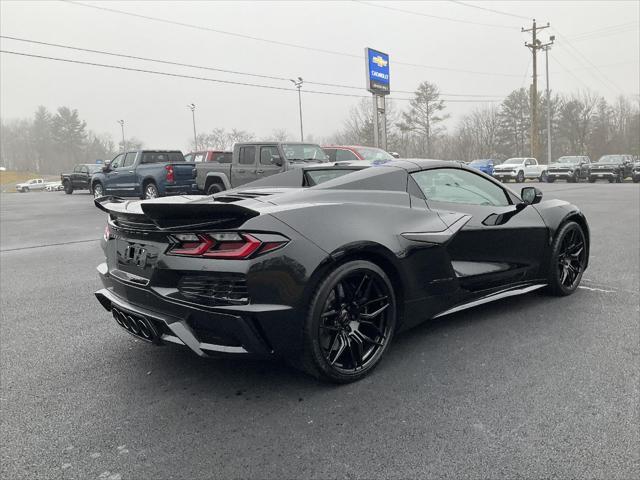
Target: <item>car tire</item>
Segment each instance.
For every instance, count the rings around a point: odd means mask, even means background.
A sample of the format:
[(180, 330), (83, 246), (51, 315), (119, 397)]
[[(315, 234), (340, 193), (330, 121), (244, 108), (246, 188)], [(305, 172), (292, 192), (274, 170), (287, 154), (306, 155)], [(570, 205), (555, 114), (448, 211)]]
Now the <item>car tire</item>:
[(158, 198), (159, 196), (158, 188), (154, 182), (149, 182), (144, 185), (143, 195), (143, 199), (149, 199)]
[(72, 185), (69, 181), (65, 181), (63, 184), (63, 187), (66, 194), (72, 194), (74, 190)]
[(104, 196), (104, 190), (103, 185), (99, 182), (95, 183), (94, 183), (92, 187), (92, 191), (94, 198), (98, 198)]
[(547, 183), (554, 183), (556, 179), (554, 178), (556, 177), (548, 177), (547, 179)]
[(219, 183), (211, 183), (207, 189), (206, 194), (208, 195), (212, 195), (223, 191), (224, 187)]
[(590, 176), (588, 179), (589, 183), (595, 183), (597, 179), (594, 177)]
[(633, 176), (633, 178), (632, 179), (634, 183), (639, 183), (640, 181), (640, 176)]
[(540, 182), (545, 183), (549, 182), (549, 180), (548, 173), (545, 171), (543, 171), (539, 179)]
[(623, 183), (624, 181), (624, 174), (622, 173), (620, 173), (616, 179), (616, 183)]
[(350, 383), (361, 379), (370, 373), (378, 364), (392, 340), (395, 329), (397, 312), (395, 293), (391, 281), (383, 270), (375, 264), (365, 260), (355, 260), (344, 263), (327, 274), (319, 283), (312, 296), (303, 331), (303, 346), (300, 360), (298, 364), (305, 372), (321, 380), (336, 383)]
[(525, 179), (523, 171), (519, 171), (517, 174), (516, 179), (515, 178), (516, 183), (522, 183), (526, 180)]
[(615, 177), (608, 177), (608, 182), (611, 183), (617, 182), (617, 178)]
[(574, 293), (579, 285), (586, 266), (588, 246), (585, 232), (579, 224), (573, 221), (569, 221), (562, 225), (557, 232), (551, 247), (550, 261), (548, 267), (548, 285), (547, 289), (550, 294), (556, 296), (566, 296)]

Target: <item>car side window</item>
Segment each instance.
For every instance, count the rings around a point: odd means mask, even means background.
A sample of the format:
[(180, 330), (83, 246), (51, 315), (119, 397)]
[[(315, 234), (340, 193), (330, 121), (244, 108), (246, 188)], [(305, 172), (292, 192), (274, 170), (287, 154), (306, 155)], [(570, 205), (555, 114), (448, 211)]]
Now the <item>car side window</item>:
[(184, 158), (185, 162), (189, 162), (193, 161), (192, 159), (193, 155), (194, 154), (190, 153), (186, 155), (184, 155)]
[(80, 170), (80, 166), (75, 166), (73, 170), (73, 173), (78, 173)]
[(89, 173), (88, 171), (88, 167), (83, 165), (83, 166), (80, 167), (80, 173), (88, 174)]
[(124, 161), (121, 166), (123, 168), (127, 167), (131, 167), (134, 163), (137, 155), (137, 152), (130, 152), (126, 154)]
[(124, 157), (124, 154), (120, 154), (114, 158), (110, 164), (110, 168), (113, 169), (115, 169), (119, 168)]
[(352, 152), (348, 150), (338, 149), (336, 151), (336, 161), (353, 161), (358, 160), (358, 157)]
[(201, 152), (203, 153), (198, 153), (194, 155), (193, 161), (197, 163), (201, 163), (205, 161), (205, 158), (207, 154), (206, 152)]
[(260, 148), (260, 165), (274, 165), (271, 158), (277, 159), (281, 159), (281, 157), (277, 147), (275, 146), (265, 146)]
[(441, 168), (420, 171), (412, 174), (412, 176), (422, 191), (427, 201), (475, 205), (498, 206), (506, 206), (510, 204), (506, 192), (499, 186), (477, 174), (460, 169)]
[(255, 146), (249, 146), (245, 147), (241, 147), (239, 154), (239, 164), (246, 165), (251, 165), (255, 164)]

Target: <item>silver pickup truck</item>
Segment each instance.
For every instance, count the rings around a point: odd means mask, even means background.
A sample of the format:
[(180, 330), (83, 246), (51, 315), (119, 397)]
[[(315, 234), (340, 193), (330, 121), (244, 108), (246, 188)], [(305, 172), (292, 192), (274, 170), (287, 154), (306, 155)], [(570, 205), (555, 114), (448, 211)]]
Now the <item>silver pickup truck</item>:
[(254, 142), (250, 143), (238, 143), (234, 145), (231, 164), (212, 162), (196, 163), (196, 182), (199, 190), (209, 195), (240, 186), (258, 179), (305, 165), (328, 162), (328, 158), (319, 145), (308, 143), (282, 142)]

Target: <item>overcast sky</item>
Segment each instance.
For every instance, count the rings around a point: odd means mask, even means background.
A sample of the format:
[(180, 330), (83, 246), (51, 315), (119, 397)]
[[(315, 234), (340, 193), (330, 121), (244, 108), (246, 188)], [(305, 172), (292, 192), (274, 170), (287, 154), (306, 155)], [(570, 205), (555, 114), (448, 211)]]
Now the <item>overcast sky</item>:
[[(452, 126), (463, 113), (487, 104), (478, 100), (495, 100), (531, 82), (531, 55), (523, 43), (531, 37), (519, 30), (534, 18), (553, 27), (539, 33), (544, 42), (554, 33), (557, 41), (550, 53), (551, 88), (561, 92), (589, 89), (612, 99), (621, 94), (638, 96), (640, 45), (638, 26), (640, 1), (616, 1), (464, 2), (443, 1), (417, 2), (84, 2), (91, 5), (192, 25), (184, 26), (102, 10), (62, 1), (0, 1), (0, 26), (2, 35), (227, 70), (286, 78), (302, 76), (305, 81), (350, 85), (362, 90), (305, 84), (302, 89), (305, 130), (319, 140), (337, 131), (359, 98), (303, 93), (312, 90), (364, 96), (364, 48), (368, 46), (390, 54), (392, 98), (406, 98), (422, 80), (437, 83), (446, 98), (470, 101), (446, 103)], [(31, 116), (39, 104), (53, 110), (62, 105), (77, 108), (92, 130), (120, 139), (119, 119), (125, 119), (126, 134), (141, 139), (147, 147), (187, 149), (192, 133), (191, 113), (186, 104), (195, 103), (198, 132), (220, 127), (243, 129), (265, 138), (275, 129), (286, 129), (293, 137), (299, 134), (296, 92), (249, 87), (1, 54), (0, 113), (3, 119)], [(2, 50), (232, 81), (293, 88), (290, 82), (135, 60), (2, 39)], [(538, 55), (540, 88), (544, 89), (544, 53)], [(408, 102), (397, 99), (396, 105), (403, 108)]]

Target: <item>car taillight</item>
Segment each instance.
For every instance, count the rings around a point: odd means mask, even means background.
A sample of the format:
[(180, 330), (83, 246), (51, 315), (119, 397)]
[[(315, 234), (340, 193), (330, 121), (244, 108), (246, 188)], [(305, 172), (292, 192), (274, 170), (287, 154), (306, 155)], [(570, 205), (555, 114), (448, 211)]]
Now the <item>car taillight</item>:
[(169, 165), (166, 165), (168, 166), (165, 166), (166, 174), (166, 181), (170, 183), (173, 183), (175, 179), (174, 174), (174, 170), (173, 166)]
[(111, 232), (109, 224), (107, 223), (105, 227), (104, 233), (103, 236), (104, 240), (107, 241), (111, 238)]
[(220, 259), (244, 259), (272, 251), (282, 247), (288, 242), (288, 238), (278, 235), (270, 234), (266, 235), (230, 232), (218, 232), (214, 233), (197, 233), (175, 234), (171, 235), (172, 244), (166, 254), (178, 255)]

